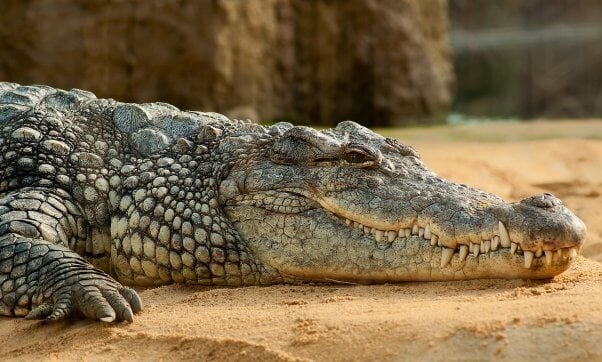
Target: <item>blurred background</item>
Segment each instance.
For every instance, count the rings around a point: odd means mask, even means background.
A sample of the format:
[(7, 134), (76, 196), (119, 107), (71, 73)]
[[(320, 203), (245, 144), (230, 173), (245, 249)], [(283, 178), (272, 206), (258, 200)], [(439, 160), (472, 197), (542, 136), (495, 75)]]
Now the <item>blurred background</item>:
[(449, 13), (453, 59), (457, 81), (456, 97), (452, 105), (453, 112), (475, 116), (519, 118), (524, 119), (539, 118), (585, 118), (602, 116), (602, 0), (512, 0), (502, 1), (480, 0), (449, 0)]
[(330, 125), (349, 119), (371, 126), (394, 126), (454, 122), (477, 119), (590, 118), (602, 116), (602, 0), (338, 0), (245, 0), (1, 0), (0, 5), (0, 81), (46, 84), (62, 88), (84, 88), (102, 96), (130, 102), (166, 101), (184, 109), (218, 111), (234, 118)]

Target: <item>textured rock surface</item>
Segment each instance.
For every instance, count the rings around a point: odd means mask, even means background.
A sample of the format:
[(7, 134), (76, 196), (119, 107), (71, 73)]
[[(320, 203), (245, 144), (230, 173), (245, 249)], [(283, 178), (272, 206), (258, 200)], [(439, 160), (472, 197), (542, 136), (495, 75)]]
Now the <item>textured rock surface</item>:
[(0, 6), (0, 80), (27, 83), (44, 83), (69, 89), (75, 87), (93, 90), (99, 96), (139, 102), (162, 100), (186, 109), (211, 109), (238, 117), (244, 116), (332, 124), (348, 119), (371, 125), (397, 124), (435, 119), (445, 113), (450, 100), (450, 88), (453, 81), (447, 38), (446, 2), (441, 0), (420, 1), (416, 0), (382, 1), (371, 0), (310, 2), (263, 0), (235, 1), (90, 1), (86, 0), (28, 1), (5, 0)]

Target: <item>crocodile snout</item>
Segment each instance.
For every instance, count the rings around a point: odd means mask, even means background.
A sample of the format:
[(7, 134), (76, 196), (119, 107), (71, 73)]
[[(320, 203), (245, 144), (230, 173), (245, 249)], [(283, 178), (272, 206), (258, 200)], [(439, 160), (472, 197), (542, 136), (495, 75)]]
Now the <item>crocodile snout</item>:
[(510, 217), (509, 222), (513, 231), (511, 238), (520, 242), (520, 246), (524, 250), (534, 251), (543, 250), (557, 250), (563, 248), (570, 248), (583, 245), (586, 233), (586, 226), (577, 216), (564, 206), (560, 199), (549, 193), (543, 193), (526, 198), (513, 205), (514, 211)]

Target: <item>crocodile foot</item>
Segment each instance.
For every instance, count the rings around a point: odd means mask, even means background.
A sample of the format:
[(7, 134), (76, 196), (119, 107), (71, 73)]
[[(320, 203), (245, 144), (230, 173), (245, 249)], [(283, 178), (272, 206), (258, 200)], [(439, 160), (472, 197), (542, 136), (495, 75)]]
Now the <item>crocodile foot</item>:
[(133, 289), (122, 286), (116, 282), (112, 282), (105, 280), (83, 280), (70, 285), (66, 285), (54, 292), (49, 299), (35, 307), (24, 319), (43, 319), (47, 323), (61, 320), (76, 314), (82, 314), (86, 317), (95, 320), (99, 320), (103, 322), (124, 321), (133, 322), (133, 313), (139, 312), (142, 308), (141, 299)]

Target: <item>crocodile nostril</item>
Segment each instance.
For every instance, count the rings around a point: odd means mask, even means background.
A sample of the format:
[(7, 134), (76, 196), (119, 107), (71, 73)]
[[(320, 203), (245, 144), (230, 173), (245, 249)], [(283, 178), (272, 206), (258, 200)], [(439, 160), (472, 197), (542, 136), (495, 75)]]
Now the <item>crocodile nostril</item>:
[(544, 194), (535, 195), (525, 199), (520, 202), (526, 204), (536, 207), (543, 208), (552, 208), (562, 204), (561, 200), (550, 193), (542, 193)]

